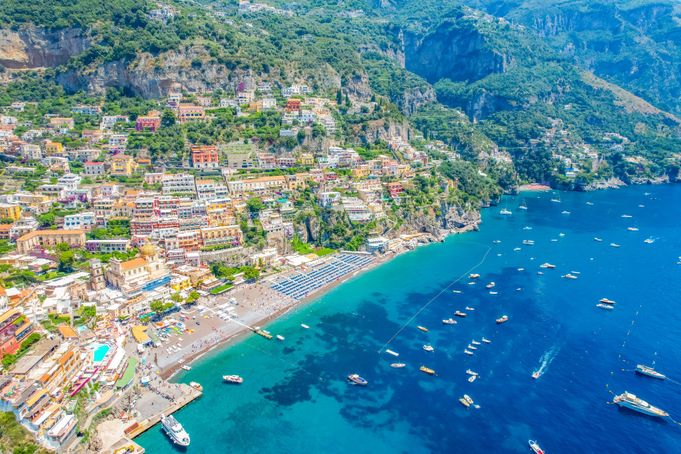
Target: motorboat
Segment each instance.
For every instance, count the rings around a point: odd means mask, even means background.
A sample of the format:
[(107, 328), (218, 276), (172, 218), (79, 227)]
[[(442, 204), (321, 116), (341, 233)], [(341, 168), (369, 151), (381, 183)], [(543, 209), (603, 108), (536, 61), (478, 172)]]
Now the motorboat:
[(476, 279), (480, 277), (480, 274), (474, 273), (473, 274), (469, 274), (469, 278), (472, 279)]
[(305, 329), (309, 329), (310, 328), (309, 326), (305, 324), (301, 324), (300, 326)]
[(523, 240), (522, 243), (524, 245), (534, 245), (535, 243), (535, 241), (533, 240)]
[(574, 280), (578, 278), (579, 277), (571, 273), (569, 273), (562, 276), (563, 278), (570, 279)]
[(476, 309), (468, 306), (467, 307), (466, 305), (465, 310), (469, 311), (473, 311)]
[(487, 284), (486, 287), (488, 289), (494, 288), (496, 284), (494, 283), (496, 282), (491, 282)]
[(181, 368), (186, 371), (190, 371), (191, 369), (191, 367), (187, 365), (182, 365)]
[(427, 344), (422, 346), (423, 350), (429, 352), (434, 352), (434, 348), (431, 345)]
[(639, 231), (639, 228), (635, 227), (628, 227), (627, 230), (632, 232), (636, 232)]
[(458, 310), (456, 311), (455, 311), (454, 315), (460, 317), (466, 317), (467, 315), (466, 313)]
[(422, 326), (417, 326), (417, 330), (418, 329), (423, 332), (428, 332), (428, 329)]
[(616, 303), (616, 301), (608, 299), (609, 298), (601, 298), (599, 301), (599, 302), (604, 304), (615, 305)]
[(615, 243), (610, 243), (610, 246), (614, 248), (619, 248), (620, 246), (619, 244)]
[(242, 384), (244, 380), (241, 376), (237, 375), (225, 375), (222, 377), (223, 381), (232, 384)]
[(276, 338), (281, 341), (284, 341), (285, 339), (285, 337), (281, 335), (276, 335)]
[(436, 374), (434, 370), (425, 366), (421, 365), (419, 369), (420, 371), (429, 375), (434, 375)]
[(597, 307), (606, 310), (613, 310), (614, 308), (614, 306), (606, 304), (600, 303), (599, 303), (595, 306)]
[(472, 339), (471, 344), (476, 345), (481, 345), (481, 343), (475, 340), (473, 340)]
[(465, 349), (464, 352), (465, 354), (469, 355), (473, 355), (475, 354), (471, 351), (467, 349)]
[(484, 343), (490, 344), (492, 341), (484, 337), (482, 339), (483, 344)]
[(450, 318), (448, 319), (444, 319), (443, 318), (442, 323), (448, 325), (453, 325), (457, 323), (455, 319)]
[(352, 384), (354, 385), (365, 386), (368, 384), (368, 381), (359, 375), (357, 374), (351, 374), (347, 376), (348, 381)]
[(598, 242), (602, 242), (604, 240), (598, 237), (594, 237), (594, 241)]
[(512, 212), (509, 210), (505, 208), (499, 211), (501, 212), (498, 212), (502, 215), (512, 215)]
[(538, 444), (537, 442), (533, 440), (530, 440), (528, 441), (530, 449), (536, 454), (546, 454)]
[(477, 350), (477, 347), (474, 346), (470, 344), (467, 347), (468, 350)]
[(478, 375), (478, 373), (470, 369), (467, 369), (466, 372), (469, 375)]
[(650, 416), (657, 417), (668, 417), (669, 415), (667, 412), (654, 406), (632, 394), (625, 391), (625, 392), (613, 398), (613, 402), (619, 406)]
[(542, 264), (541, 263), (540, 268), (549, 269), (555, 269), (556, 267), (556, 265), (546, 262)]
[(496, 319), (496, 323), (498, 324), (502, 324), (508, 321), (509, 319), (510, 318), (506, 315), (504, 315), (501, 317)]
[(402, 368), (406, 367), (406, 364), (404, 363), (394, 363), (390, 364), (390, 367), (395, 368)]
[(478, 375), (473, 375), (468, 378), (468, 382), (472, 383), (473, 382), (478, 378)]

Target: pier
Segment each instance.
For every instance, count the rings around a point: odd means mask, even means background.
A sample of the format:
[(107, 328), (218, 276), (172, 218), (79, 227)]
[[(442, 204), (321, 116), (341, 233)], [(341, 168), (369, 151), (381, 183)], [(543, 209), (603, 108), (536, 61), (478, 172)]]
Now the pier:
[(125, 433), (129, 438), (133, 439), (160, 422), (161, 416), (164, 415), (168, 416), (172, 414), (190, 403), (196, 399), (202, 396), (202, 392), (188, 385), (183, 385), (186, 393), (180, 398), (180, 400), (170, 405), (163, 410), (140, 422), (136, 421), (130, 425), (125, 429)]

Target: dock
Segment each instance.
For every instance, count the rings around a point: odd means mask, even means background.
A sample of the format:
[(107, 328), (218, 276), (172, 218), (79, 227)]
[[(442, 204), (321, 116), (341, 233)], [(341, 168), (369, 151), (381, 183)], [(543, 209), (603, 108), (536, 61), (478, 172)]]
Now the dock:
[(202, 392), (188, 385), (184, 385), (186, 388), (185, 392), (179, 401), (167, 407), (161, 411), (142, 421), (135, 421), (125, 429), (126, 436), (133, 439), (140, 435), (158, 423), (159, 423), (162, 415), (170, 415), (202, 396)]

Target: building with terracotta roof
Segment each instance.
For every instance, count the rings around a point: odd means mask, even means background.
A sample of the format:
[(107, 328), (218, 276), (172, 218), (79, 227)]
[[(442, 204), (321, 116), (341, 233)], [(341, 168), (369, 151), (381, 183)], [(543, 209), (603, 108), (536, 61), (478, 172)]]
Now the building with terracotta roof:
[(152, 245), (148, 243), (140, 248), (141, 256), (130, 260), (124, 261), (116, 259), (111, 259), (105, 277), (108, 284), (128, 295), (151, 290), (169, 282), (171, 278), (170, 273), (165, 263), (157, 254), (156, 248)]
[(11, 354), (15, 353), (19, 348), (22, 341), (32, 333), (34, 328), (30, 320), (17, 308), (11, 308), (0, 315), (0, 355)]
[(65, 243), (74, 248), (80, 248), (84, 247), (86, 241), (85, 230), (38, 230), (26, 234), (20, 237), (16, 240), (17, 252), (26, 254), (38, 248), (46, 250), (55, 248), (58, 243)]

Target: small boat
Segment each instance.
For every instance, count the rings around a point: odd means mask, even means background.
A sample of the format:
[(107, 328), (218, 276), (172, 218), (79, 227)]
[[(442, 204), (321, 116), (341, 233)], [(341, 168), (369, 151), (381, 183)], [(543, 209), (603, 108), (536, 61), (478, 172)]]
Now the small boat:
[(512, 250), (515, 252), (519, 251), (522, 249), (519, 247), (517, 247)]
[(503, 316), (495, 320), (497, 324), (502, 324), (508, 321), (509, 319), (510, 318), (506, 315), (503, 315)]
[(536, 454), (545, 454), (541, 447), (539, 446), (537, 442), (533, 440), (530, 440), (528, 441), (530, 449)]
[(419, 330), (424, 332), (428, 332), (428, 329), (422, 326), (417, 326), (417, 330), (418, 328)]
[(532, 377), (533, 379), (537, 379), (541, 376), (541, 372), (537, 370), (532, 373)]
[(354, 385), (365, 386), (368, 384), (368, 381), (357, 374), (349, 374), (347, 378), (350, 383)]
[(392, 350), (388, 349), (386, 349), (385, 352), (393, 356), (398, 357), (399, 355), (400, 354)]
[(285, 339), (285, 337), (281, 335), (276, 335), (276, 338), (281, 341), (284, 341)]
[(225, 382), (233, 384), (242, 384), (244, 380), (241, 376), (237, 375), (225, 375), (222, 377)]
[(456, 316), (461, 317), (465, 317), (468, 315), (464, 312), (462, 312), (457, 310), (454, 314)]
[(638, 206), (639, 208), (643, 208), (646, 206), (643, 204), (639, 204)]
[(505, 208), (501, 210), (500, 209), (500, 214), (503, 215), (512, 215), (512, 212), (509, 210)]
[(478, 377), (477, 375), (473, 375), (468, 378), (468, 382), (472, 382), (471, 383), (475, 381)]
[(664, 380), (667, 378), (665, 375), (658, 372), (652, 367), (647, 366), (639, 364), (636, 367), (636, 372), (639, 374), (658, 379)]
[(190, 371), (191, 369), (191, 367), (187, 365), (182, 365), (181, 368), (186, 371)]
[(572, 213), (569, 211), (565, 210), (561, 212), (561, 214), (565, 215), (569, 215)]
[(470, 274), (469, 277), (471, 279), (476, 279), (480, 277), (480, 274), (472, 273), (474, 274)]
[(471, 351), (466, 349), (464, 351), (465, 354), (469, 355), (473, 355), (475, 354)]
[(585, 203), (587, 204), (585, 205), (593, 206), (594, 204), (595, 203), (589, 201)]
[(567, 279), (571, 279), (573, 280), (578, 278), (579, 277), (573, 274), (569, 273), (562, 276), (562, 277)]
[(556, 198), (553, 198), (549, 200), (552, 202), (555, 203), (561, 203), (561, 200)]
[(457, 323), (454, 319), (450, 318), (448, 319), (444, 319), (443, 318), (442, 323), (448, 325), (453, 325)]
[(542, 264), (541, 263), (540, 268), (549, 269), (555, 269), (556, 267), (556, 265), (546, 262)]
[(534, 245), (535, 243), (535, 241), (533, 240), (523, 240), (522, 243), (524, 245)]
[(632, 215), (624, 214), (620, 216), (623, 218), (630, 218), (634, 217)]
[(496, 282), (491, 282), (487, 284), (486, 287), (488, 289), (494, 288), (496, 284), (494, 283)]
[(190, 386), (195, 389), (201, 392), (203, 391), (203, 387), (197, 382), (192, 381), (192, 382), (189, 383)]
[(434, 350), (434, 348), (430, 345), (427, 344), (422, 346), (423, 350), (429, 352), (433, 352)]
[(490, 344), (491, 342), (492, 341), (484, 337), (482, 339), (483, 344), (484, 343)]
[(468, 407), (474, 403), (473, 399), (469, 396), (467, 394), (463, 394), (465, 395), (459, 399), (459, 402), (463, 405), (467, 407)]
[(477, 376), (478, 374), (477, 372), (470, 370), (472, 369), (467, 369), (466, 372), (469, 375)]
[(598, 237), (594, 237), (594, 241), (598, 242), (602, 242), (604, 240)]
[(474, 311), (475, 309), (471, 307), (467, 306), (466, 305), (465, 310), (470, 311)]
[(496, 291), (490, 291), (489, 294), (492, 295), (496, 295), (499, 293)]
[(522, 210), (526, 210), (529, 208), (524, 204), (525, 203), (521, 204), (518, 208)]
[(272, 338), (272, 335), (267, 331), (262, 329), (258, 329), (254, 332), (257, 334), (269, 340), (273, 339)]
[(627, 230), (632, 232), (636, 232), (639, 231), (639, 228), (635, 227), (628, 227)]
[(517, 271), (521, 272), (525, 270), (525, 268), (521, 267), (516, 269), (518, 270)]
[(644, 243), (649, 244), (655, 243), (653, 242), (656, 241), (652, 238), (648, 238), (644, 240)]
[(601, 298), (599, 301), (599, 302), (605, 304), (614, 305), (617, 303), (613, 300), (611, 300), (607, 298)]
[(470, 344), (467, 347), (468, 350), (477, 350), (477, 347), (474, 346)]
[(492, 240), (493, 244), (500, 244), (501, 242), (501, 240), (493, 240), (493, 242)]
[(395, 368), (402, 368), (406, 367), (406, 364), (404, 363), (394, 363), (390, 364), (390, 367)]
[(459, 294), (463, 293), (462, 292), (461, 290), (452, 290), (452, 293)]
[(559, 233), (559, 237), (564, 237), (565, 235), (565, 233), (561, 233), (563, 232)]
[(606, 304), (600, 303), (596, 305), (596, 307), (607, 310), (613, 310), (614, 308), (614, 306)]
[(420, 371), (425, 373), (429, 375), (435, 375), (435, 371), (432, 369), (422, 365), (419, 369)]
[(310, 328), (309, 326), (305, 324), (301, 324), (300, 326), (305, 329), (309, 329)]
[(525, 226), (524, 225), (523, 230), (533, 230), (533, 227), (529, 226)]
[(475, 340), (473, 340), (472, 339), (471, 344), (476, 345), (481, 345), (481, 343)]
[(627, 408), (650, 416), (659, 417), (667, 417), (670, 415), (661, 409), (653, 406), (647, 402), (639, 398), (636, 395), (626, 392), (616, 396), (613, 399), (613, 403), (617, 404), (618, 406)]
[(620, 246), (619, 244), (615, 243), (610, 243), (610, 246), (614, 248), (619, 248)]

